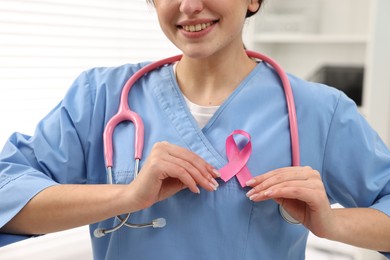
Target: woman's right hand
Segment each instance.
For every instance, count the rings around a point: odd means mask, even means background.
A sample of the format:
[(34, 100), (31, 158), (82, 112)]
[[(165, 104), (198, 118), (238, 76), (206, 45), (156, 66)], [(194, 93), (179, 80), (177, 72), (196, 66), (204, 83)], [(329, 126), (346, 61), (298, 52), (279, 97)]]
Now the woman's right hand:
[(155, 145), (136, 179), (128, 185), (106, 185), (78, 184), (56, 185), (46, 188), (33, 197), (16, 216), (1, 228), (1, 232), (17, 234), (44, 234), (54, 232), (98, 222), (111, 217), (129, 212), (134, 212), (149, 207), (155, 203), (171, 196), (181, 190), (188, 187), (193, 193), (200, 193), (198, 185), (209, 191), (215, 190), (218, 185), (215, 179), (218, 174), (212, 167), (196, 154), (184, 148), (166, 142), (162, 142)]
[(219, 177), (218, 172), (209, 164), (196, 154), (189, 150), (164, 141), (157, 143), (153, 146), (152, 150), (136, 179), (130, 184), (133, 198), (132, 199), (140, 210), (149, 207), (157, 202), (165, 199), (188, 187), (193, 193), (201, 193), (197, 185), (209, 191), (215, 191), (219, 185), (215, 178)]

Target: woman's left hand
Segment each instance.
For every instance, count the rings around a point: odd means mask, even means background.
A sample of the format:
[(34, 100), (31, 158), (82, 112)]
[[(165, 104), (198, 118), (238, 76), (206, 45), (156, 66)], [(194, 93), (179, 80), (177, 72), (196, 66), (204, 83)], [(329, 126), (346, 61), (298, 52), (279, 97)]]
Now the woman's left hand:
[(311, 232), (320, 237), (325, 237), (332, 231), (333, 223), (335, 219), (333, 212), (330, 206), (320, 174), (315, 170), (309, 167), (287, 167), (274, 170), (254, 178), (247, 182), (247, 185), (253, 187), (246, 195), (253, 201), (258, 202), (270, 199), (274, 199), (279, 204), (295, 219), (308, 228)]

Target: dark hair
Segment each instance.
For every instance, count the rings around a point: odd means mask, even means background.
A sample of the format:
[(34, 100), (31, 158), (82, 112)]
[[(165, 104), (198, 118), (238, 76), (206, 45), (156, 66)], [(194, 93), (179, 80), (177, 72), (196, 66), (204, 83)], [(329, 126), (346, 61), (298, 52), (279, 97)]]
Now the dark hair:
[[(252, 16), (258, 12), (263, 2), (263, 0), (259, 0), (259, 8), (254, 12), (252, 12), (248, 10), (246, 14), (246, 18), (248, 18)], [(154, 0), (146, 0), (147, 3), (152, 5), (154, 4)]]

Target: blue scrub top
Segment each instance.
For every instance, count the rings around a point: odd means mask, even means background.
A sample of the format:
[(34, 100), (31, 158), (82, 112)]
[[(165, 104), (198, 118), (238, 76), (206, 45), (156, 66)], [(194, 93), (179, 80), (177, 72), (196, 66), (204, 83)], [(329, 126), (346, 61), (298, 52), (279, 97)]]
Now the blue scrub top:
[[(92, 237), (94, 259), (304, 259), (308, 231), (303, 225), (292, 225), (285, 222), (278, 212), (277, 204), (273, 200), (257, 203), (251, 202), (245, 195), (249, 188), (242, 188), (234, 177), (226, 183), (219, 179), (220, 187), (216, 192), (202, 191), (199, 196), (185, 189), (172, 197), (131, 215), (131, 222), (142, 223), (160, 217), (167, 218), (167, 226), (161, 229), (123, 229), (99, 239)], [(0, 161), (0, 197), (5, 199), (0, 200), (0, 227), (8, 222), (32, 197), (45, 188), (60, 183), (91, 184), (106, 183), (102, 136), (106, 123), (117, 111), (121, 89), (129, 77), (145, 63), (111, 68), (98, 68), (90, 70), (80, 75), (69, 90), (62, 102), (39, 123), (33, 137), (16, 133), (10, 137), (1, 154)], [(165, 66), (148, 74), (138, 81), (131, 91), (129, 98), (130, 107), (143, 118), (145, 129), (144, 159), (149, 154), (154, 143), (165, 140), (194, 151), (216, 168), (220, 168), (228, 162), (225, 153), (225, 139), (233, 130), (242, 129), (251, 134), (253, 151), (247, 165), (253, 175), (259, 175), (274, 169), (291, 165), (291, 151), (288, 118), (284, 94), (279, 78), (267, 64), (260, 63), (223, 104), (204, 128), (200, 129), (188, 109), (178, 86), (171, 66)], [(356, 105), (338, 90), (319, 84), (307, 82), (290, 75), (297, 111), (302, 165), (309, 165), (321, 174), (330, 202), (339, 203), (346, 207), (371, 207), (390, 215), (390, 152), (375, 132), (358, 112)], [(114, 183), (129, 183), (134, 175), (133, 146), (133, 126), (129, 122), (118, 126), (114, 135)], [(91, 226), (91, 235), (97, 227), (112, 227), (117, 221), (113, 218)], [(8, 242), (6, 235), (0, 235), (0, 245)]]

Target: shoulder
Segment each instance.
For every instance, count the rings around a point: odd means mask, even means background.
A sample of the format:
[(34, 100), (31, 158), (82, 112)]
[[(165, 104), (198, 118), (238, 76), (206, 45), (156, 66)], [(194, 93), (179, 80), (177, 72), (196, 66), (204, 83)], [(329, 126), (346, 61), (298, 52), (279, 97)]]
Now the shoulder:
[(351, 99), (343, 92), (333, 87), (318, 83), (307, 81), (291, 75), (289, 75), (290, 82), (292, 87), (298, 119), (308, 124), (307, 127), (312, 127), (316, 124), (321, 125), (324, 129), (328, 129), (333, 122), (340, 121), (342, 122), (347, 121), (352, 122), (347, 118), (353, 118), (358, 121), (362, 120), (363, 116), (360, 114), (359, 109), (355, 102)]
[[(320, 119), (323, 123), (323, 126), (329, 125), (336, 111), (341, 111), (342, 109), (338, 108), (340, 103), (346, 103), (357, 111), (357, 105), (341, 91), (331, 86), (308, 81), (291, 74), (287, 74), (289, 82), (291, 86), (298, 119), (303, 120), (309, 124), (317, 124)], [(252, 104), (256, 103), (260, 110), (264, 105), (271, 106), (277, 106), (284, 114), (286, 107), (286, 98), (281, 81), (280, 77), (271, 65), (264, 63), (260, 63), (252, 73), (247, 78), (246, 83), (249, 87), (242, 88), (245, 95), (245, 102)]]
[[(316, 116), (320, 115), (322, 117), (327, 114), (328, 120), (336, 111), (340, 102), (347, 103), (353, 107), (357, 108), (356, 104), (341, 91), (334, 87), (319, 83), (309, 81), (288, 73), (287, 75), (292, 89), (295, 104), (298, 116), (301, 115), (307, 116), (311, 115)], [(268, 85), (277, 85), (280, 90), (281, 87), (280, 77), (272, 67), (268, 65), (264, 66), (260, 66), (260, 72), (264, 75), (263, 79), (267, 82)]]
[(293, 75), (288, 74), (290, 82), (296, 102), (296, 107), (301, 106), (306, 109), (323, 109), (327, 108), (332, 110), (336, 109), (337, 105), (341, 98), (344, 99), (348, 99), (343, 93), (343, 92), (331, 86), (326, 85), (319, 83), (307, 81)]
[(96, 67), (83, 71), (73, 82), (63, 98), (60, 105), (60, 108), (64, 108), (68, 113), (72, 114), (74, 118), (80, 118), (86, 115), (104, 117), (108, 110), (110, 115), (114, 112), (110, 111), (117, 108), (122, 89), (126, 82), (134, 73), (147, 64), (147, 62), (142, 63), (132, 64), (126, 64), (114, 67)]
[(149, 62), (141, 62), (143, 63), (127, 64), (118, 66), (106, 67), (96, 67), (83, 71), (80, 75), (76, 77), (67, 93), (68, 95), (75, 96), (80, 96), (89, 97), (93, 103), (100, 97), (114, 96), (118, 96), (127, 80), (137, 71)]
[(81, 74), (82, 78), (83, 76), (90, 82), (94, 83), (98, 88), (98, 86), (107, 84), (107, 82), (118, 83), (123, 83), (136, 72), (149, 62), (141, 62), (143, 63), (128, 64), (112, 67), (96, 67), (85, 71)]
[(84, 72), (86, 73), (95, 76), (104, 76), (117, 75), (123, 73), (129, 73), (133, 74), (141, 68), (148, 64), (150, 62), (142, 62), (138, 63), (129, 63), (116, 66), (95, 67), (89, 69)]
[[(306, 80), (289, 73), (287, 73), (288, 78), (292, 89), (295, 102), (296, 106), (310, 106), (315, 105), (315, 107), (322, 106), (331, 106), (335, 107), (339, 99), (343, 94), (341, 91), (331, 86)], [(262, 63), (258, 67), (258, 71), (262, 74), (262, 78), (266, 83), (268, 85), (277, 85), (279, 89), (282, 89), (280, 77), (274, 69), (270, 65)]]
[(307, 81), (289, 74), (289, 77), (294, 95), (297, 114), (305, 117), (319, 120), (323, 120), (329, 123), (329, 124), (337, 118), (344, 121), (345, 117), (352, 116), (356, 118), (361, 118), (362, 116), (356, 103), (343, 92), (334, 87), (314, 82)]

